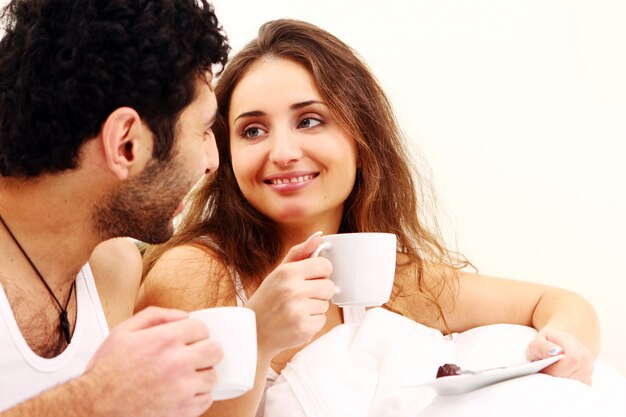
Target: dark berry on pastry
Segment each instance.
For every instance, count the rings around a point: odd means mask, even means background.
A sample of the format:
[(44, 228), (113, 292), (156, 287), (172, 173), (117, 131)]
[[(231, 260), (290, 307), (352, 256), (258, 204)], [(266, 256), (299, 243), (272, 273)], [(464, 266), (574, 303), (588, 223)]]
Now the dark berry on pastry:
[(454, 364), (444, 364), (438, 368), (436, 378), (439, 378), (449, 376), (460, 375), (461, 373), (461, 369), (458, 365)]

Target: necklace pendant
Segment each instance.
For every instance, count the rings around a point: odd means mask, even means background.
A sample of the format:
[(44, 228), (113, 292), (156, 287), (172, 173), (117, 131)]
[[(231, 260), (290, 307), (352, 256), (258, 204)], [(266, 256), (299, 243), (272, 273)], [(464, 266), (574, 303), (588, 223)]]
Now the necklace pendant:
[(60, 314), (60, 326), (63, 333), (65, 339), (68, 344), (71, 342), (70, 325), (69, 321), (67, 317), (67, 311), (63, 310)]

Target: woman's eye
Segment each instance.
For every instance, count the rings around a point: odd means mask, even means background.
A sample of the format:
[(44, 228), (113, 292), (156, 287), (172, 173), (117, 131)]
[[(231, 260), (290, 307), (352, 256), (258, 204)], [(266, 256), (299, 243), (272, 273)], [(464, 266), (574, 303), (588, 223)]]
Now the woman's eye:
[(252, 127), (244, 129), (242, 136), (250, 139), (258, 137), (265, 133), (261, 128), (257, 127)]
[(322, 124), (322, 122), (315, 118), (309, 117), (301, 120), (298, 126), (300, 128), (311, 128)]

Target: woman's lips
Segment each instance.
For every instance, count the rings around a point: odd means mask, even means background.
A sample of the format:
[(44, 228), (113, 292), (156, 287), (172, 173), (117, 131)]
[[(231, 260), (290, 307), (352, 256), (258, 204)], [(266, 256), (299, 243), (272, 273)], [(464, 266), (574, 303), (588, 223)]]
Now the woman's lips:
[(302, 188), (311, 183), (320, 174), (316, 172), (312, 172), (308, 173), (296, 173), (277, 175), (266, 178), (263, 182), (272, 188), (278, 191), (294, 191)]

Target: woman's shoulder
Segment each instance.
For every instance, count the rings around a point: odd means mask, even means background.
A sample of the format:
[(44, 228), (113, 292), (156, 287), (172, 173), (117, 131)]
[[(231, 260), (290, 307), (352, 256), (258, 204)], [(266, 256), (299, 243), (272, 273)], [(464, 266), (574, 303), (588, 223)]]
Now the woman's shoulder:
[(415, 259), (399, 252), (397, 259), (397, 263), (394, 287), (391, 299), (388, 305), (389, 309), (430, 327), (437, 328), (443, 331), (447, 331), (446, 317), (453, 308), (455, 295), (458, 287), (458, 271), (451, 267), (439, 263)]
[(134, 241), (128, 238), (115, 238), (100, 243), (93, 251), (90, 257), (89, 262), (102, 306), (110, 328), (132, 315), (141, 277), (142, 265), (141, 255)]
[(136, 310), (140, 310), (150, 305), (181, 309), (189, 311), (197, 309), (230, 304), (228, 294), (233, 293), (233, 301), (234, 294), (231, 276), (229, 269), (219, 257), (214, 249), (196, 243), (190, 243), (172, 247), (161, 254), (154, 262), (149, 270), (145, 275), (141, 285)]
[(113, 238), (100, 243), (94, 249), (89, 259), (89, 263), (95, 278), (97, 272), (109, 271), (110, 272), (128, 272), (128, 268), (132, 268), (132, 272), (137, 272), (141, 273), (141, 255), (137, 246), (131, 238)]
[(183, 279), (187, 282), (194, 279), (199, 279), (206, 276), (208, 272), (219, 270), (226, 270), (227, 268), (217, 255), (215, 251), (208, 247), (197, 244), (186, 243), (186, 244), (178, 245), (168, 249), (160, 255), (154, 262), (144, 278), (147, 280), (157, 280), (165, 278), (170, 282), (182, 279), (182, 274), (189, 275)]

